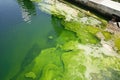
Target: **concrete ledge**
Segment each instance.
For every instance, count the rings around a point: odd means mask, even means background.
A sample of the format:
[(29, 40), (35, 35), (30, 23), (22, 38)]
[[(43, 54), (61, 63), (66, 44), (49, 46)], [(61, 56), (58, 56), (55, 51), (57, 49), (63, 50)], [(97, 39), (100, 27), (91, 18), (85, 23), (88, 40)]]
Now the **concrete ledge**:
[(74, 0), (77, 2), (85, 5), (94, 9), (95, 9), (100, 12), (104, 14), (113, 15), (113, 14), (120, 17), (120, 3), (109, 0)]

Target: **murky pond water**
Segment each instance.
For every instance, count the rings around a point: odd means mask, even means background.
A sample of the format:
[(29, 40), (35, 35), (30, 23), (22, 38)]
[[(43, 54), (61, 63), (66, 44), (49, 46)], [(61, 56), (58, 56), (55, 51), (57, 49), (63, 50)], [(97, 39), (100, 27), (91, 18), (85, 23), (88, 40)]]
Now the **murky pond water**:
[(62, 26), (59, 23), (60, 20), (57, 18), (48, 14), (46, 14), (40, 11), (34, 3), (28, 0), (1, 0), (0, 3), (0, 72), (0, 79), (3, 80), (5, 79), (3, 78), (7, 78), (6, 75), (14, 75), (15, 73), (19, 68), (25, 56), (25, 55), (30, 54), (31, 56), (33, 52), (35, 55), (33, 56), (36, 56), (40, 51), (42, 49), (54, 46), (55, 42), (54, 40), (49, 40), (49, 36), (57, 37), (62, 30)]
[(0, 2), (0, 80), (57, 80), (118, 80), (120, 77), (120, 41), (119, 30), (114, 29), (116, 30), (110, 29), (114, 27), (106, 27), (107, 25), (107, 21), (96, 16), (88, 11), (85, 11), (79, 8), (67, 3), (60, 2), (57, 0), (31, 0), (33, 1), (27, 0), (5, 0)]

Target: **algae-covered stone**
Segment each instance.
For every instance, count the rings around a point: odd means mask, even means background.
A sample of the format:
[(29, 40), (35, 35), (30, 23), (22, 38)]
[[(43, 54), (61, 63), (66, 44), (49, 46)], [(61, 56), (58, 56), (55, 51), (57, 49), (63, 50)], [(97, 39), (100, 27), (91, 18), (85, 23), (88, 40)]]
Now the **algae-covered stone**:
[(83, 17), (79, 19), (81, 20), (80, 21), (85, 24), (91, 25), (95, 26), (93, 25), (98, 25), (102, 23), (98, 20), (92, 17)]
[[(91, 80), (95, 79), (96, 74), (99, 75), (101, 80), (106, 80), (106, 78), (111, 78), (114, 80), (120, 79), (119, 78), (120, 65), (119, 67), (120, 58), (118, 58), (114, 56), (106, 56), (104, 51), (101, 51), (101, 47), (96, 48), (95, 46), (91, 45), (88, 46), (88, 45), (77, 44), (72, 41), (71, 41), (67, 43), (69, 44), (64, 44), (66, 45), (70, 45), (69, 43), (72, 43), (71, 47), (72, 46), (74, 46), (73, 44), (76, 44), (77, 47), (78, 45), (77, 49), (73, 48), (69, 48), (74, 50), (70, 51), (61, 51), (62, 49), (62, 47), (56, 48), (51, 48), (45, 49), (41, 51), (41, 54), (34, 59), (32, 63), (25, 67), (25, 69), (21, 71), (18, 75), (16, 80), (27, 80), (25, 79), (27, 78), (41, 80), (80, 80)], [(35, 72), (36, 73), (31, 72), (25, 73), (25, 78), (21, 78), (23, 77), (19, 75), (21, 75), (25, 72), (27, 71), (25, 70), (29, 71), (31, 70)], [(115, 76), (113, 77), (108, 75), (108, 74), (113, 75)], [(97, 79), (99, 79), (99, 76), (97, 76)], [(104, 71), (106, 73), (103, 73)], [(81, 45), (81, 47), (79, 46)], [(33, 66), (31, 66), (32, 64)], [(102, 70), (103, 72), (101, 72)], [(34, 62), (34, 65), (33, 64)]]
[(116, 35), (115, 33), (113, 39), (114, 43), (114, 44), (118, 51), (120, 51), (120, 32), (116, 32)]
[(74, 32), (66, 30), (63, 30), (61, 34), (57, 39), (57, 43), (61, 45), (65, 44), (67, 42), (72, 41), (76, 41), (77, 39), (76, 34)]
[(120, 38), (116, 38), (114, 42), (116, 47), (120, 50)]
[[(98, 43), (100, 40), (96, 37), (96, 33), (100, 30), (98, 28), (95, 28), (93, 27), (93, 29), (90, 28), (90, 26), (85, 25), (81, 23), (75, 22), (74, 21), (68, 22), (66, 20), (65, 22), (62, 22), (63, 25), (64, 25), (65, 29), (67, 29), (71, 31), (75, 32), (79, 39), (80, 39), (81, 43), (87, 44), (86, 43), (92, 43), (92, 44), (95, 44)], [(92, 30), (92, 31), (91, 30)], [(94, 34), (93, 34), (94, 33)]]
[(62, 21), (63, 26), (64, 24), (65, 29), (66, 29), (76, 32), (80, 29), (81, 29), (81, 27), (79, 27), (83, 25), (78, 22), (72, 21), (67, 22), (69, 21)]
[(78, 50), (74, 50), (76, 51), (68, 52), (64, 53), (62, 56), (62, 58), (64, 63), (65, 69), (63, 80), (86, 80), (86, 78), (84, 74), (86, 70), (86, 65), (85, 67), (83, 63), (85, 60), (85, 56), (82, 51)]
[(89, 32), (93, 34), (97, 34), (100, 30), (101, 31), (98, 27), (94, 26), (88, 26), (84, 28)]
[(66, 51), (70, 51), (78, 49), (78, 45), (77, 47), (78, 43), (77, 41), (70, 41), (68, 42), (64, 44), (63, 43), (62, 49)]
[(62, 69), (61, 71), (60, 68), (54, 64), (49, 64), (47, 65), (43, 68), (43, 72), (41, 76), (40, 80), (62, 80), (63, 73), (62, 75), (61, 73)]
[(81, 42), (81, 43), (86, 44), (88, 43), (92, 44), (96, 44), (100, 42), (100, 38), (99, 40), (95, 35), (88, 32), (84, 32), (80, 31), (82, 32), (78, 32), (77, 35), (79, 38)]
[(105, 40), (110, 40), (112, 36), (110, 32), (104, 31), (102, 32), (103, 36), (104, 34)]

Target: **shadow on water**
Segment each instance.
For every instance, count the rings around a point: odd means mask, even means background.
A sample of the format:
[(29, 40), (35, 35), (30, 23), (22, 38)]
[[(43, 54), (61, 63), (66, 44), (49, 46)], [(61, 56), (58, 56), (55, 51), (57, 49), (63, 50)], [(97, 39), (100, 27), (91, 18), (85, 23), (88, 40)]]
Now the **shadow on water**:
[(23, 70), (25, 66), (29, 65), (33, 60), (34, 58), (38, 56), (41, 50), (40, 46), (38, 44), (34, 44), (30, 50), (29, 50), (24, 59), (21, 65), (21, 69)]
[(17, 0), (17, 1), (20, 6), (22, 14), (22, 16), (24, 20), (24, 21), (29, 22), (30, 22), (32, 16), (35, 15), (36, 15), (36, 9), (35, 5), (32, 1), (28, 0)]
[(56, 38), (59, 37), (59, 36), (64, 29), (64, 28), (61, 24), (61, 19), (60, 19), (53, 15), (51, 15), (51, 23), (53, 27), (53, 30), (48, 33), (47, 38), (47, 44), (49, 44), (48, 47), (49, 45), (52, 46), (52, 45), (55, 46), (56, 44)]
[(32, 63), (32, 62), (35, 58), (36, 57), (39, 55), (41, 50), (40, 45), (36, 44), (34, 44), (30, 50), (29, 50), (24, 59), (22, 62), (19, 72), (12, 78), (9, 80), (16, 80), (16, 79), (19, 75), (25, 68), (27, 66), (31, 63)]
[(51, 22), (54, 28), (54, 30), (55, 30), (57, 35), (59, 36), (64, 28), (61, 23), (62, 19), (57, 18), (56, 16), (52, 15), (51, 18), (52, 18)]

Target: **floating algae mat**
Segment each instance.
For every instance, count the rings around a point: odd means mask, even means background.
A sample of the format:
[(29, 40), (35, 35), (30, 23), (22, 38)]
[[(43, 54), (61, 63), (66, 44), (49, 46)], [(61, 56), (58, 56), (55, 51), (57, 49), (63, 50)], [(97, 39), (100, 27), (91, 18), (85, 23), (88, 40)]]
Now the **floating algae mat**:
[[(50, 14), (54, 17), (56, 17), (60, 19), (60, 24), (63, 25), (63, 26), (65, 30), (63, 30), (59, 33), (57, 38), (55, 40), (55, 46), (41, 50), (39, 54), (31, 60), (28, 59), (28, 61), (25, 59), (23, 62), (19, 71), (16, 75), (11, 78), (11, 80), (119, 80), (120, 78), (120, 35), (119, 31), (113, 30), (108, 28), (107, 25), (107, 21), (104, 20), (94, 15), (88, 11), (83, 11), (85, 10), (76, 7), (68, 3), (63, 1), (53, 0), (32, 0), (37, 3), (39, 7), (39, 9), (48, 14)], [(54, 40), (54, 36), (51, 35), (47, 38), (50, 40)], [(30, 54), (26, 55), (29, 56), (29, 55)]]

